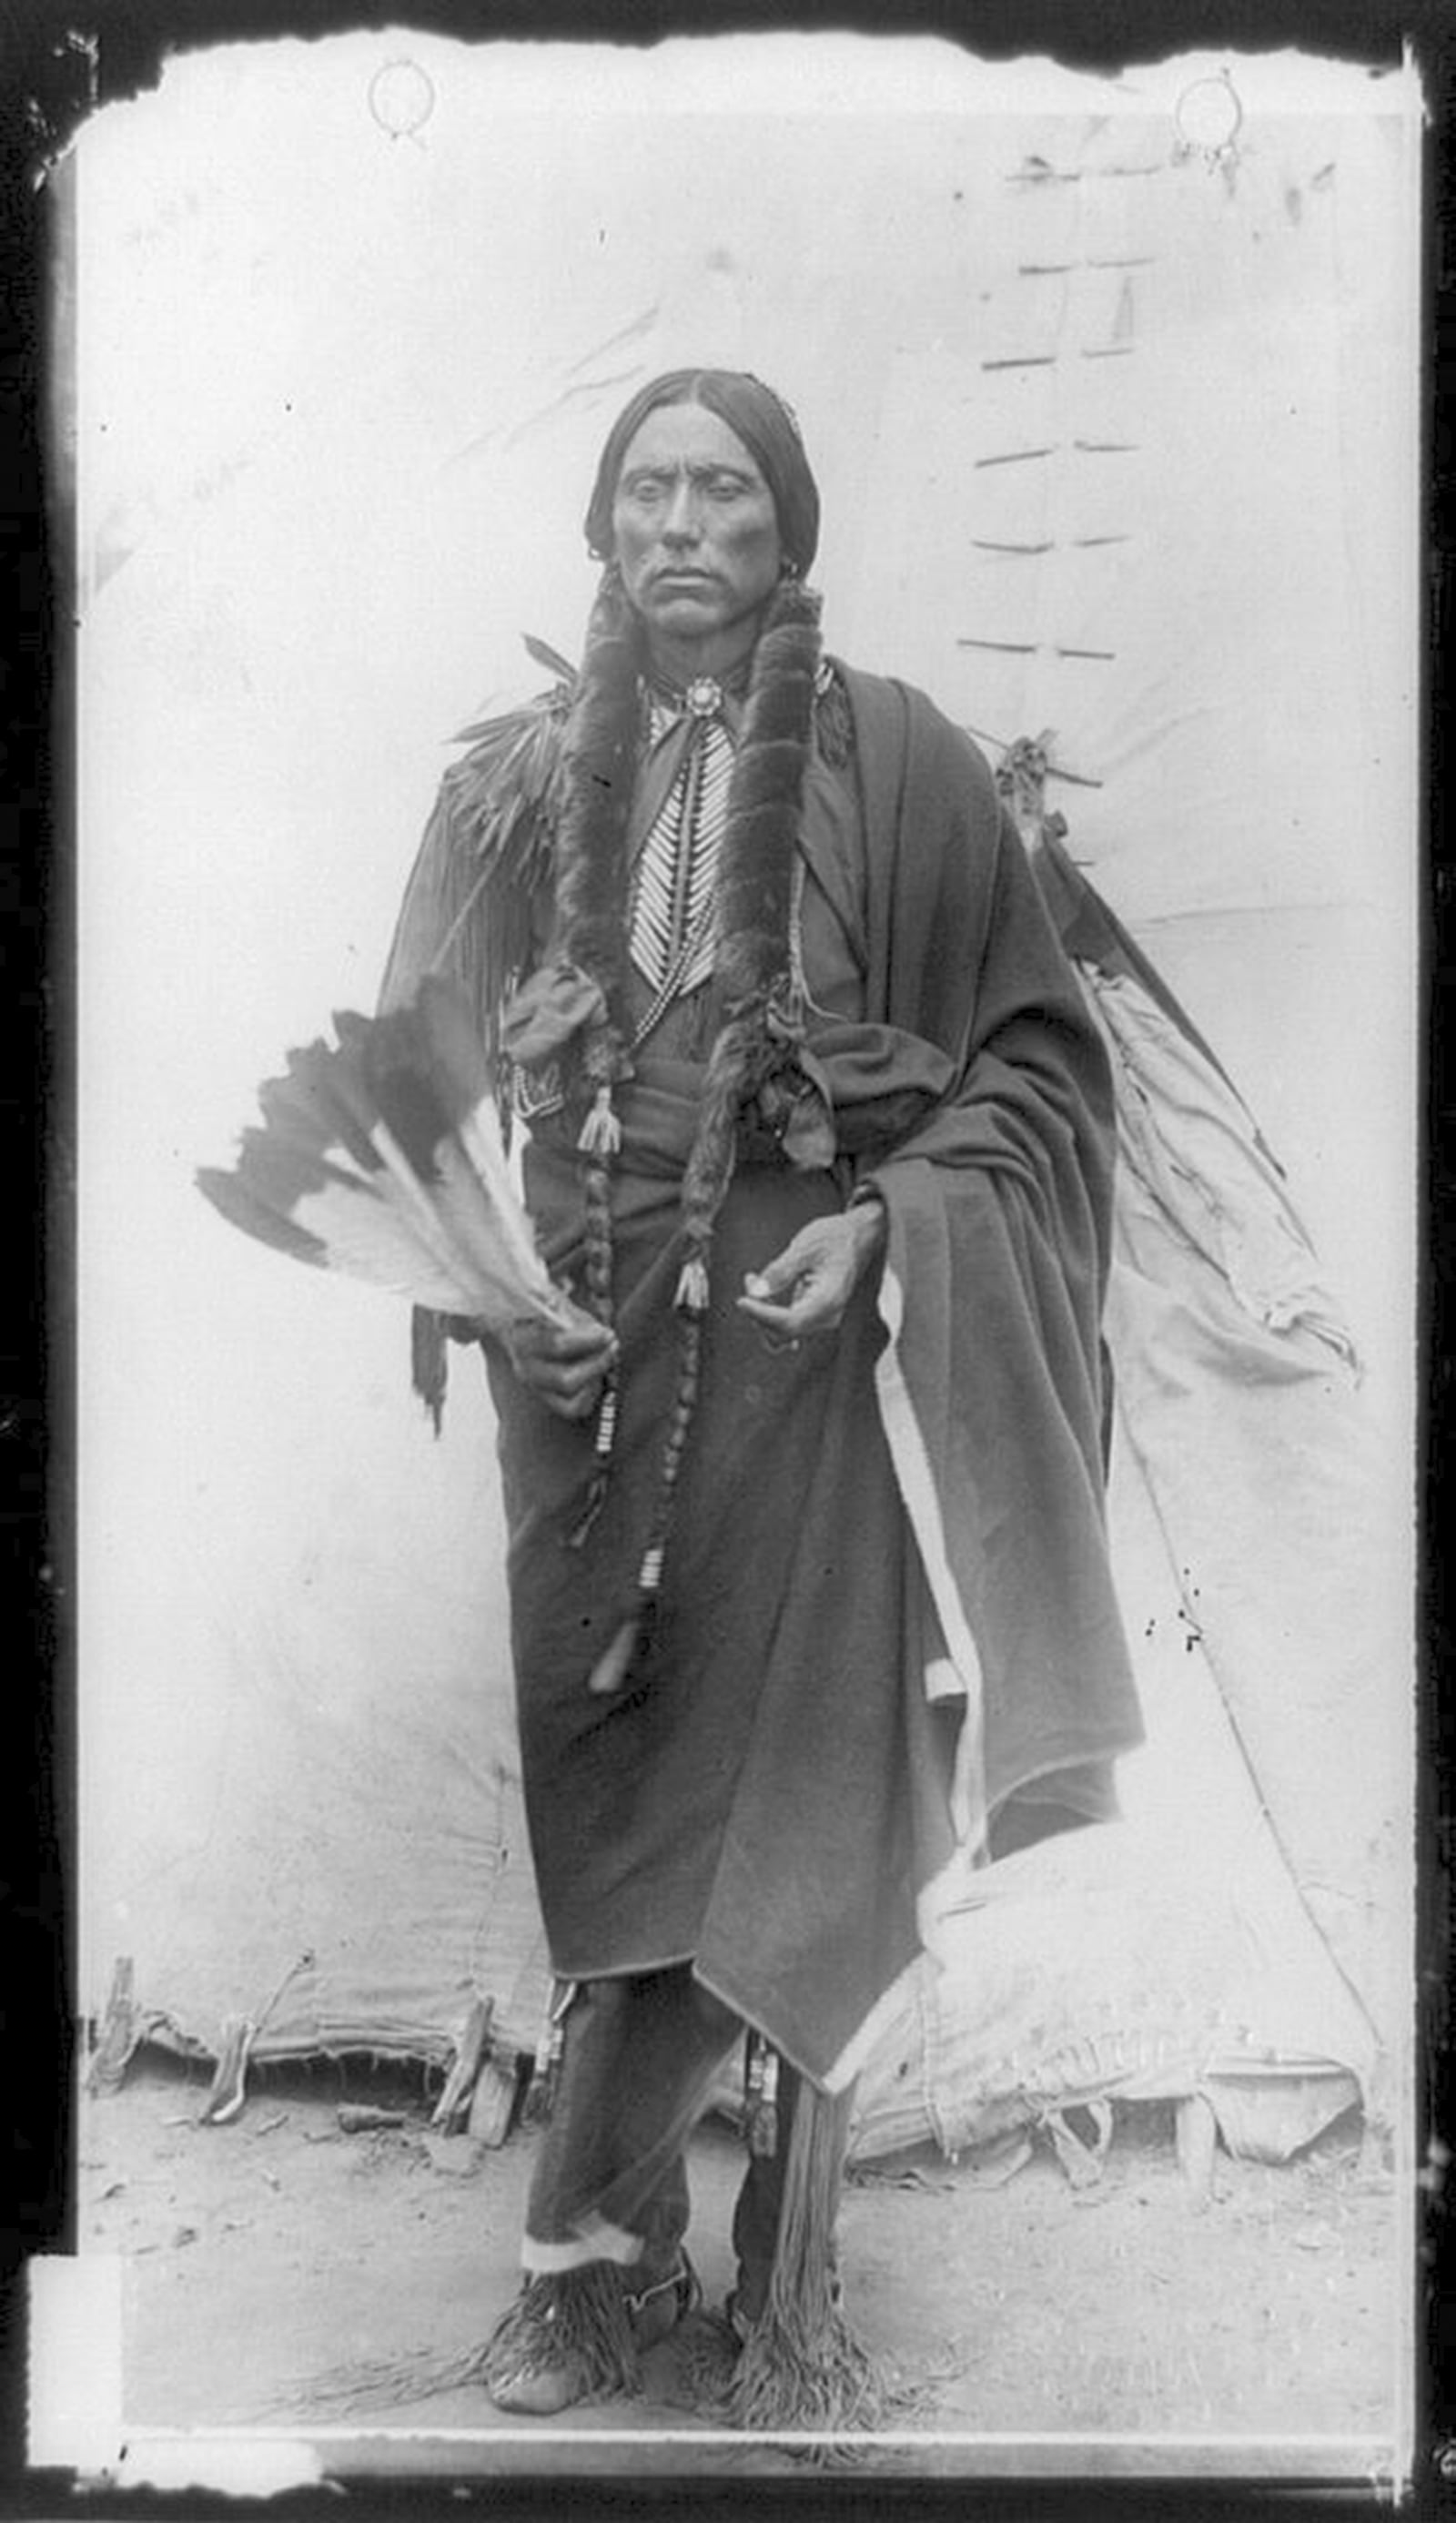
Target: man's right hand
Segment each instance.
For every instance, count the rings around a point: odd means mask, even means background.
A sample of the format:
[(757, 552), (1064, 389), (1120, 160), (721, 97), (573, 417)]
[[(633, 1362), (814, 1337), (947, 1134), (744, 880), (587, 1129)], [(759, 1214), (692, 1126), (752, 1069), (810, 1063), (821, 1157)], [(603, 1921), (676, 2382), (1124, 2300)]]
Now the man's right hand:
[(614, 1333), (580, 1309), (573, 1309), (570, 1319), (557, 1325), (532, 1320), (516, 1323), (504, 1337), (508, 1356), (520, 1382), (557, 1415), (574, 1420), (587, 1419), (596, 1407), (607, 1373), (619, 1353)]

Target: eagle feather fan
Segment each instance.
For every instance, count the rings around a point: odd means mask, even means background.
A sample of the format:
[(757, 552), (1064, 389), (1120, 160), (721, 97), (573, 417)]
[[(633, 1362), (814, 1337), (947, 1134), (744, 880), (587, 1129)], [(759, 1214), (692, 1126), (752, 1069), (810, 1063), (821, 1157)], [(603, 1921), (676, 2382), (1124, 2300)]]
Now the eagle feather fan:
[(199, 1168), (197, 1185), (223, 1216), (246, 1233), (297, 1259), (366, 1281), (433, 1310), (473, 1318), (497, 1334), (526, 1319), (562, 1324), (577, 1312), (545, 1268), (509, 1174), (487, 1059), (459, 991), (433, 976), (422, 982), (410, 1003), (373, 1020), (346, 1011), (335, 1014), (336, 1048), (321, 1039), (288, 1054), (286, 1075), (265, 1080), (258, 1095), (263, 1123), (244, 1129), (234, 1168)]

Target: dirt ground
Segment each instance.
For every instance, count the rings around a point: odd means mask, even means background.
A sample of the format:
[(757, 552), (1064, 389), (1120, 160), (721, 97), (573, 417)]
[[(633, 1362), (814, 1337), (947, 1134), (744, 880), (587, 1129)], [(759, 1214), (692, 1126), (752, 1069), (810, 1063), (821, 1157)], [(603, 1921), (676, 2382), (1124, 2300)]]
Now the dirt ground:
[[(997, 2184), (928, 2149), (852, 2171), (840, 2222), (847, 2304), (867, 2341), (930, 2387), (895, 2444), (871, 2448), (866, 2458), (937, 2472), (993, 2468), (1248, 2469), (1365, 2476), (1398, 2432), (1406, 2308), (1394, 2180), (1361, 2153), (1359, 2123), (1348, 2117), (1287, 2166), (1216, 2159), (1211, 2198), (1198, 2208), (1176, 2163), (1169, 2108), (1123, 2108), (1101, 2180), (1078, 2190), (1042, 2140), (1015, 2175)], [(784, 2463), (785, 2451), (713, 2430), (685, 2403), (680, 2341), (651, 2352), (643, 2396), (574, 2410), (545, 2430), (503, 2419), (476, 2385), (411, 2400), (339, 2400), (332, 2387), (340, 2367), (472, 2348), (515, 2293), (517, 2241), (534, 2139), (518, 2131), (497, 2151), (430, 2130), (434, 2094), (421, 2076), (338, 2064), (253, 2073), (242, 2114), (221, 2127), (198, 2123), (209, 2072), (148, 2050), (113, 2096), (84, 2103), (79, 2143), (78, 2248), (123, 2256), (125, 2419), (128, 2430), (272, 2430), (350, 2443), (354, 2463), (407, 2466), (427, 2436), (437, 2461), (468, 2471), (587, 2466), (742, 2471)], [(733, 2131), (710, 2119), (693, 2140), (693, 2252), (711, 2307), (732, 2279), (725, 2235), (742, 2156)], [(403, 2114), (401, 2125), (349, 2132), (339, 2116), (360, 2106)]]

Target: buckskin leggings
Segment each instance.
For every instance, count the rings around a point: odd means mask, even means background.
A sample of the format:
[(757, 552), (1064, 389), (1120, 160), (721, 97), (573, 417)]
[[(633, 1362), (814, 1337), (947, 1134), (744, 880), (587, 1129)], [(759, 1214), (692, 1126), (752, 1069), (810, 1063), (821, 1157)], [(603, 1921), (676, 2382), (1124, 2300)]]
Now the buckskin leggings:
[[(529, 2274), (559, 2271), (603, 2259), (658, 2276), (673, 2266), (687, 2226), (690, 2204), (683, 2149), (720, 2068), (744, 2028), (740, 2019), (696, 1981), (685, 1963), (642, 1975), (582, 1982), (565, 2012), (559, 2079), (551, 2118), (539, 2144), (529, 2195), (522, 2261)], [(750, 2319), (762, 2310), (776, 2239), (784, 2165), (800, 2078), (786, 2061), (778, 2061), (777, 2142), (773, 2156), (751, 2156), (732, 2217), (732, 2242), (738, 2261), (737, 2309)], [(842, 2098), (847, 2127), (850, 2097)]]

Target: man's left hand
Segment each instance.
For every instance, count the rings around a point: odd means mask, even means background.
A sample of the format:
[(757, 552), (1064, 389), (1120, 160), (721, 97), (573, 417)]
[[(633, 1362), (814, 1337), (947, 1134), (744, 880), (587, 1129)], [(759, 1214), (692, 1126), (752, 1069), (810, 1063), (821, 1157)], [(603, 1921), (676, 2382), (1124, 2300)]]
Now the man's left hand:
[(867, 1268), (883, 1251), (887, 1230), (883, 1205), (876, 1199), (867, 1200), (842, 1213), (810, 1221), (762, 1271), (746, 1274), (739, 1308), (784, 1343), (837, 1329), (855, 1288)]

